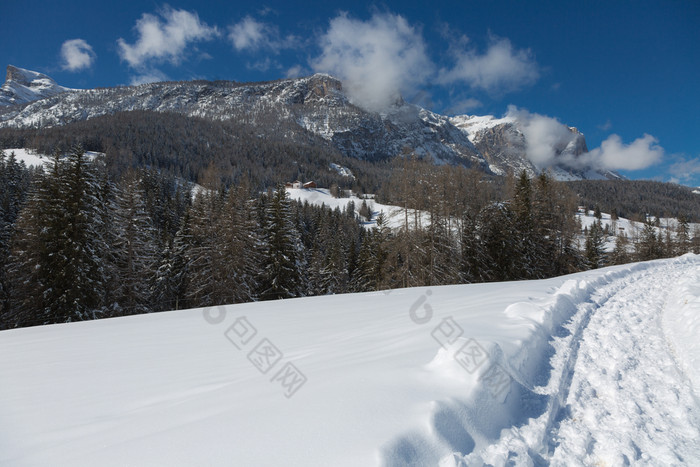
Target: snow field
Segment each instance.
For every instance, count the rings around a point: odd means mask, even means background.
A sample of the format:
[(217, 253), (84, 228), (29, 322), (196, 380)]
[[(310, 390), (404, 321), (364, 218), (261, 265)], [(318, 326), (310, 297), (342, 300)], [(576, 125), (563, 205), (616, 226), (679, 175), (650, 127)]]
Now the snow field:
[[(607, 268), (546, 280), (420, 288), (234, 305), (4, 331), (0, 333), (0, 465), (106, 466), (117, 465), (443, 465), (522, 465), (608, 462), (675, 463), (697, 461), (690, 441), (697, 433), (688, 379), (699, 374), (693, 365), (683, 374), (665, 347), (660, 321), (675, 316), (696, 324), (699, 319), (689, 311), (697, 305), (700, 256), (687, 255), (680, 258)], [(291, 365), (303, 376), (295, 385), (280, 372)], [(692, 338), (666, 336), (677, 349), (691, 346)], [(679, 362), (690, 358), (678, 352)]]
[[(41, 154), (31, 149), (23, 148), (16, 148), (12, 149), (2, 149), (6, 156), (9, 157), (11, 153), (14, 153), (17, 161), (24, 161), (26, 166), (41, 167), (51, 162), (52, 158), (50, 155)], [(88, 158), (93, 158), (105, 154), (91, 151), (86, 151), (85, 154)]]

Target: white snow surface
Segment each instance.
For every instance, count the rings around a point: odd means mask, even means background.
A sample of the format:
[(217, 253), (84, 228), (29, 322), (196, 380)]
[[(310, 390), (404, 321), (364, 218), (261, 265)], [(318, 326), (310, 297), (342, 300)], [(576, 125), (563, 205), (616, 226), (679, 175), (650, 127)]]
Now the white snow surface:
[(4, 149), (3, 151), (8, 158), (14, 152), (15, 157), (18, 162), (23, 161), (28, 167), (31, 166), (40, 167), (51, 161), (50, 156), (44, 155), (37, 152), (31, 149), (21, 148), (14, 148), (12, 149)]
[[(42, 154), (32, 149), (26, 148), (11, 148), (2, 150), (8, 158), (13, 152), (17, 161), (23, 161), (27, 167), (33, 166), (36, 167), (41, 167), (51, 162), (52, 158), (50, 155)], [(89, 158), (105, 155), (102, 153), (91, 151), (86, 151), (84, 155)]]
[(700, 321), (700, 256), (686, 255), (680, 258), (613, 267), (546, 280), (420, 288), (233, 305), (12, 330), (0, 331), (0, 466), (246, 465), (353, 466), (388, 465), (620, 465), (624, 464), (697, 465), (700, 461), (700, 418), (698, 393), (692, 390), (700, 375), (697, 338)]

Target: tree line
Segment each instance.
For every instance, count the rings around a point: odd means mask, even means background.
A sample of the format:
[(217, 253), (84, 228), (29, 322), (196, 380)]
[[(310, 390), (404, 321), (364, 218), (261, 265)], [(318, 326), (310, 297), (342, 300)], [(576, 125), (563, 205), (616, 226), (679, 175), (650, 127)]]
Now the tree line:
[(592, 210), (597, 207), (608, 212), (615, 212), (621, 217), (632, 219), (643, 222), (649, 214), (657, 217), (676, 217), (684, 216), (691, 222), (700, 222), (700, 196), (690, 188), (677, 184), (646, 180), (582, 180), (565, 182), (579, 197), (581, 204)]
[[(478, 171), (458, 167), (436, 166), (412, 157), (396, 159), (382, 199), (401, 207), (401, 222), (389, 229), (386, 217), (372, 213), (367, 203), (351, 202), (342, 210), (291, 201), (282, 185), (262, 191), (243, 176), (236, 184), (225, 185), (213, 169), (206, 186), (195, 191), (181, 179), (151, 168), (128, 169), (115, 178), (103, 158), (88, 159), (81, 148), (74, 148), (67, 158), (56, 154), (44, 170), (31, 172), (11, 156), (0, 155), (2, 270), (0, 274), (0, 328), (6, 328), (252, 301), (408, 287), (543, 278), (605, 265), (613, 259), (589, 256), (591, 248), (577, 245), (581, 230), (575, 216), (577, 198), (566, 186), (543, 174), (531, 180), (525, 173), (507, 178), (501, 187)], [(677, 236), (676, 244), (692, 248), (691, 237)], [(368, 216), (375, 219), (376, 227), (364, 228)]]
[[(170, 112), (128, 111), (48, 128), (0, 128), (0, 148), (31, 148), (42, 154), (65, 153), (77, 146), (107, 155), (104, 162), (111, 178), (118, 178), (129, 170), (147, 167), (174, 177), (197, 183), (214, 173), (226, 187), (244, 180), (259, 191), (278, 183), (293, 180), (314, 180), (321, 186), (337, 185), (343, 188), (376, 193), (384, 179), (388, 177), (390, 167), (386, 163), (365, 161), (343, 155), (323, 138), (297, 128), (277, 127), (277, 119), (271, 116), (265, 122), (265, 114), (250, 124), (242, 120), (221, 121), (187, 116)], [(344, 177), (329, 168), (330, 163), (335, 163), (362, 174), (361, 180)], [(265, 132), (265, 137), (260, 137), (261, 130)]]

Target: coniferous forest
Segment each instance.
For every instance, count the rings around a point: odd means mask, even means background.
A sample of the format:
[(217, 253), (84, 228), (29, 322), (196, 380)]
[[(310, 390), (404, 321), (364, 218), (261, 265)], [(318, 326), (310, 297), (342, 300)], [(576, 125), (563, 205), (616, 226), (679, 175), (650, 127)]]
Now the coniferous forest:
[(105, 157), (89, 158), (76, 146), (65, 157), (56, 153), (44, 169), (29, 169), (9, 154), (0, 155), (0, 328), (10, 328), (242, 302), (409, 287), (544, 278), (607, 265), (698, 251), (697, 235), (690, 231), (688, 220), (681, 216), (676, 233), (662, 237), (650, 221), (635, 239), (619, 236), (613, 253), (603, 249), (604, 232), (599, 222), (585, 231), (585, 241), (579, 242), (582, 230), (575, 216), (578, 199), (568, 187), (543, 174), (531, 180), (525, 172), (499, 182), (475, 170), (450, 166), (436, 166), (415, 157), (396, 158), (379, 190), (383, 202), (404, 208), (402, 225), (390, 229), (381, 215), (371, 230), (361, 224), (368, 217), (367, 206), (351, 204), (344, 211), (290, 200), (282, 184), (262, 189), (243, 174), (234, 182), (210, 166), (199, 178), (204, 187), (193, 190), (194, 185), (167, 171), (150, 168), (125, 167), (111, 171)]

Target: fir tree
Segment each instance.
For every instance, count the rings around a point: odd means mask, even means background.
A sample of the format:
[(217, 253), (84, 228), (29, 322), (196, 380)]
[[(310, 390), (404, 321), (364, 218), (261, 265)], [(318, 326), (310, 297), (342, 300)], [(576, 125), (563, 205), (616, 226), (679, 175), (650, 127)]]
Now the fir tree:
[(687, 217), (683, 215), (679, 216), (676, 228), (676, 238), (675, 255), (682, 255), (689, 252), (691, 250), (690, 225)]
[(121, 185), (117, 198), (114, 252), (119, 279), (119, 283), (116, 299), (120, 306), (129, 314), (150, 312), (152, 308), (152, 292), (155, 281), (158, 251), (156, 239), (156, 231), (147, 212), (145, 196), (138, 176), (132, 173), (126, 176)]
[(263, 222), (263, 244), (262, 275), (260, 283), (260, 297), (267, 300), (271, 299), (288, 298), (299, 296), (302, 290), (301, 271), (301, 242), (292, 215), (291, 204), (284, 186), (280, 186), (271, 194), (270, 199), (265, 201), (265, 208)]
[(603, 245), (604, 239), (603, 232), (600, 221), (596, 220), (591, 226), (586, 237), (585, 248), (585, 257), (589, 267), (593, 269), (601, 267), (605, 264), (607, 259)]
[(4, 152), (0, 150), (0, 329), (4, 320), (2, 316), (10, 311), (11, 287), (8, 272), (11, 240), (14, 234), (16, 221), (27, 196), (29, 188), (29, 173), (23, 162), (18, 163), (13, 152), (6, 158)]
[(503, 281), (523, 279), (523, 267), (522, 250), (515, 227), (514, 214), (506, 203), (494, 203), (481, 210), (477, 219), (478, 236), (484, 257), (483, 267), (480, 273), (483, 279), (489, 281)]
[(656, 229), (652, 220), (648, 218), (644, 225), (644, 227), (640, 236), (639, 240), (636, 245), (637, 255), (637, 259), (640, 261), (646, 261), (660, 258), (663, 255), (662, 246), (656, 233)]
[(50, 323), (94, 319), (103, 305), (102, 299), (105, 295), (106, 279), (102, 262), (106, 246), (101, 235), (102, 205), (95, 165), (86, 159), (81, 148), (75, 148), (66, 161), (61, 161), (56, 153), (47, 174), (40, 178), (36, 188), (18, 222), (19, 228), (13, 252), (13, 265), (21, 298), (18, 305), (17, 321), (21, 323)]
[(193, 239), (190, 220), (190, 210), (188, 209), (182, 218), (180, 227), (173, 240), (166, 245), (160, 257), (159, 264), (156, 272), (153, 296), (154, 302), (154, 310), (159, 311), (175, 309), (176, 310), (189, 306), (187, 299), (187, 291), (189, 284), (190, 260), (190, 250), (193, 246)]
[(629, 242), (626, 235), (623, 234), (616, 236), (615, 247), (613, 251), (610, 256), (610, 263), (613, 265), (627, 264), (627, 263), (631, 262), (631, 257), (628, 250), (629, 246)]

